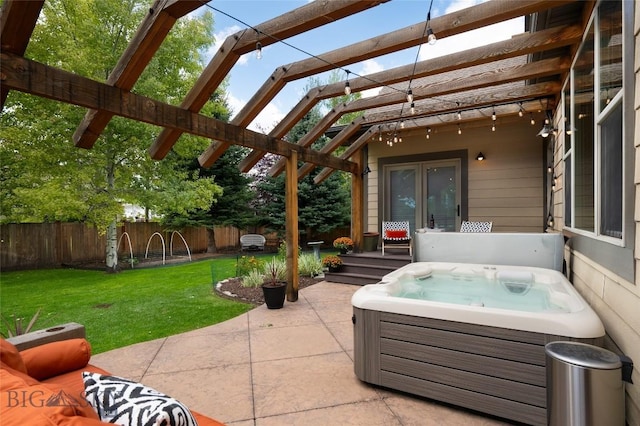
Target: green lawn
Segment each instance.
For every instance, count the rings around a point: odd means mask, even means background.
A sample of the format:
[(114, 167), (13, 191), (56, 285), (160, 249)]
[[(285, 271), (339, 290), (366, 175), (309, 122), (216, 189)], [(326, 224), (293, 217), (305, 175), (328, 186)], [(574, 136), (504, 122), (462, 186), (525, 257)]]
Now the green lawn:
[[(193, 262), (185, 264), (144, 269), (125, 270), (117, 274), (107, 274), (101, 271), (62, 269), (4, 272), (0, 277), (0, 311), (5, 318), (14, 315), (25, 318), (25, 325), (39, 308), (41, 312), (34, 330), (68, 322), (76, 322), (84, 325), (95, 354), (119, 347), (183, 332), (224, 321), (250, 310), (253, 306), (218, 297), (213, 290), (213, 281), (235, 276), (236, 256)], [(0, 328), (6, 335), (6, 326), (1, 323)]]

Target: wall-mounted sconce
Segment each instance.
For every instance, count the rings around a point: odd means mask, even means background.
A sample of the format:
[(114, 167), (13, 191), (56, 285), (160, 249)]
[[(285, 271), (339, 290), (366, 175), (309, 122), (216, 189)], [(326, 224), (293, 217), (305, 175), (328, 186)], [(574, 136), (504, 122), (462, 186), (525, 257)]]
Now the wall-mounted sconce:
[(550, 212), (547, 218), (547, 225), (551, 228), (553, 228), (554, 224), (554, 219)]
[(371, 171), (370, 167), (367, 165), (362, 172), (362, 176), (365, 176), (372, 172)]
[(485, 158), (484, 154), (481, 153), (483, 152), (479, 152), (477, 156), (476, 155), (476, 160), (479, 161), (483, 161)]
[(537, 136), (540, 136), (544, 138), (548, 137), (550, 134), (554, 134), (557, 130), (549, 124), (545, 124), (542, 128), (538, 133)]

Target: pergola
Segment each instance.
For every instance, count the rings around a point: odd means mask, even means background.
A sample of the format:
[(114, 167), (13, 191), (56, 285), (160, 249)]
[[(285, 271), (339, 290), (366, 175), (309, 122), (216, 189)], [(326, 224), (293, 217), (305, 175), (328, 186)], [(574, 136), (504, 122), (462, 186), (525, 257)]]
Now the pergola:
[[(268, 135), (248, 130), (247, 126), (287, 83), (326, 71), (425, 43), (425, 21), (306, 59), (277, 67), (242, 110), (228, 124), (198, 113), (241, 56), (254, 50), (258, 41), (265, 46), (384, 3), (389, 0), (317, 0), (254, 27), (240, 31), (228, 37), (179, 106), (171, 105), (133, 93), (136, 82), (176, 21), (207, 3), (199, 0), (155, 0), (105, 83), (96, 81), (23, 57), (45, 0), (4, 0), (0, 16), (1, 66), (0, 109), (4, 105), (10, 89), (88, 108), (73, 137), (76, 147), (91, 149), (111, 119), (115, 115), (159, 126), (163, 129), (149, 148), (150, 157), (161, 161), (184, 132), (211, 139), (213, 143), (198, 157), (202, 167), (209, 167), (233, 144), (253, 149), (240, 165), (243, 172), (250, 170), (266, 152), (277, 154), (283, 158), (268, 172), (272, 175), (286, 173), (286, 226), (288, 289), (288, 301), (297, 301), (298, 281), (297, 258), (298, 254), (297, 181), (318, 166), (325, 168), (314, 178), (318, 183), (338, 169), (352, 174), (352, 235), (357, 249), (361, 244), (363, 229), (363, 149), (387, 123), (399, 120), (406, 102), (406, 89), (410, 81), (427, 81), (411, 87), (416, 107), (407, 128), (429, 128), (447, 124), (441, 117), (456, 111), (455, 101), (438, 103), (419, 101), (444, 96), (454, 100), (464, 94), (467, 121), (485, 119), (478, 109), (485, 107), (500, 108), (500, 115), (518, 114), (521, 110), (552, 109), (559, 99), (565, 77), (595, 2), (568, 0), (493, 0), (430, 20), (430, 26), (439, 39), (525, 15), (528, 31), (511, 39), (349, 80), (351, 91), (360, 91), (381, 85), (393, 85), (405, 89), (344, 103), (333, 109), (295, 145), (282, 139), (293, 126), (321, 100), (343, 95), (345, 81), (312, 88)], [(344, 114), (357, 111), (366, 113), (345, 127), (319, 152), (309, 147)], [(332, 152), (345, 143), (351, 144), (338, 158)], [(526, 57), (525, 63), (512, 64), (506, 59)], [(306, 163), (298, 170), (298, 161)], [(482, 64), (482, 71), (473, 70)]]

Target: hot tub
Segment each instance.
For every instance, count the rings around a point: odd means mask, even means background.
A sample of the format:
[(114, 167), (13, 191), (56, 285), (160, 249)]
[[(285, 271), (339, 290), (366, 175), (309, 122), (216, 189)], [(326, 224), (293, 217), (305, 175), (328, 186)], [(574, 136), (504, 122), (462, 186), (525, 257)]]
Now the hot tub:
[(546, 383), (544, 346), (554, 340), (570, 340), (601, 345), (604, 335), (603, 325), (595, 313), (560, 272), (545, 268), (435, 262), (415, 262), (386, 275), (380, 283), (362, 287), (353, 295), (355, 372), (358, 378), (366, 382), (419, 395), (525, 423), (546, 424)]

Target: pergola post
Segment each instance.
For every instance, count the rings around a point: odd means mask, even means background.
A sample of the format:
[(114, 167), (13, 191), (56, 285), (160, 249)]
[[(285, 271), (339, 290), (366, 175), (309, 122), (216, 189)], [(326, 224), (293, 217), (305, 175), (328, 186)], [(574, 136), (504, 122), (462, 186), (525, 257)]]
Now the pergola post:
[(351, 204), (351, 238), (354, 242), (354, 252), (362, 252), (363, 234), (363, 209), (364, 192), (363, 187), (364, 153), (361, 149), (355, 156), (354, 154), (357, 173), (352, 173), (351, 186), (351, 193), (352, 197)]
[(298, 156), (296, 151), (291, 150), (289, 155), (286, 158), (285, 201), (285, 210), (286, 220), (285, 225), (287, 276), (287, 288), (286, 293), (288, 302), (294, 302), (298, 300), (299, 279), (298, 274), (298, 247), (299, 243), (298, 230), (298, 184), (297, 171)]

